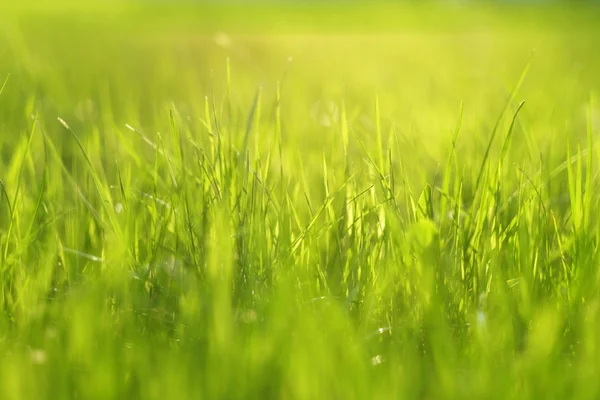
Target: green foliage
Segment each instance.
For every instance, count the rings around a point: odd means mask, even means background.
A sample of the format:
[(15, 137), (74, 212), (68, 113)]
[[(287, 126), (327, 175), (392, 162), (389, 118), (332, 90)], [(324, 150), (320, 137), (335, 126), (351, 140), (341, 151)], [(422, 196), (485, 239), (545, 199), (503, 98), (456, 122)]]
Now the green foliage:
[[(499, 10), (473, 9), (454, 22), (444, 21), (444, 9), (409, 7), (398, 29), (361, 26), (351, 35), (352, 12), (341, 25), (315, 28), (349, 33), (337, 35), (311, 34), (305, 8), (296, 19), (279, 9), (242, 28), (243, 13), (207, 7), (206, 14), (164, 5), (165, 13), (112, 4), (94, 9), (11, 9), (0, 21), (0, 399), (86, 398), (207, 399), (570, 398), (598, 398), (600, 303), (598, 267), (600, 242), (597, 127), (600, 110), (594, 96), (600, 88), (595, 9), (570, 10), (577, 20), (558, 19), (555, 10), (535, 14), (536, 24), (528, 29), (511, 26), (512, 18), (533, 18)], [(284, 15), (294, 22), (294, 36), (279, 23), (260, 29), (260, 24)], [(222, 29), (218, 32), (190, 23), (195, 16)], [(494, 22), (491, 26), (471, 25), (475, 17)], [(384, 18), (384, 7), (371, 12)], [(314, 9), (319, 17), (330, 9)]]

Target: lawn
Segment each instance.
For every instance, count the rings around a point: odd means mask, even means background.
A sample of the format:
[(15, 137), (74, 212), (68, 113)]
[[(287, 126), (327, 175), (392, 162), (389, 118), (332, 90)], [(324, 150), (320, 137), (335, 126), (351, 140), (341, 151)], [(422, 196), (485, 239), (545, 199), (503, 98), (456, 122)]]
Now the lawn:
[(402, 5), (389, 3), (220, 5), (104, 3), (38, 2), (8, 4), (0, 14), (0, 399), (444, 399), (448, 398), (525, 399), (597, 399), (600, 395), (600, 212), (600, 135), (600, 54), (598, 50), (600, 8), (589, 5)]

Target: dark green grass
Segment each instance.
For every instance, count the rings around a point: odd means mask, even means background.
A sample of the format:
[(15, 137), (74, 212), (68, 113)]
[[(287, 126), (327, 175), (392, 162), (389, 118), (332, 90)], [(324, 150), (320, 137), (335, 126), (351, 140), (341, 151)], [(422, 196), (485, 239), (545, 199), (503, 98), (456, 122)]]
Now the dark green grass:
[[(599, 58), (595, 51), (594, 8), (570, 10), (571, 22), (552, 11), (523, 14), (537, 23), (527, 29), (511, 25), (510, 12), (473, 9), (444, 24), (444, 10), (413, 8), (399, 28), (351, 30), (352, 12), (325, 34), (304, 15), (293, 29), (243, 25), (242, 14), (173, 11), (141, 14), (113, 5), (95, 11), (13, 10), (1, 25), (0, 96), (0, 398), (207, 398), (364, 399), (415, 398), (596, 398), (598, 394), (599, 325), (598, 254), (600, 237), (598, 215)], [(265, 23), (285, 14), (281, 9), (261, 17)], [(211, 20), (214, 25), (194, 27), (193, 18)], [(392, 19), (395, 8), (374, 10)], [(495, 24), (475, 24), (478, 14)]]

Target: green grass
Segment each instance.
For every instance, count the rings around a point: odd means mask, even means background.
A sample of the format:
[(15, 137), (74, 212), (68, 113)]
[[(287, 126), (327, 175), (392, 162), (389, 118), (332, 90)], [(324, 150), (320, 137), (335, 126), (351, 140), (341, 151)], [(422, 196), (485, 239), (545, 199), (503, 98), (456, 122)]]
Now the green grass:
[[(574, 398), (597, 399), (600, 350), (598, 139), (600, 119), (597, 8), (458, 8), (391, 6), (352, 6), (329, 22), (330, 8), (207, 8), (110, 6), (84, 7), (7, 8), (0, 25), (0, 399), (86, 398), (206, 399)], [(359, 16), (366, 9), (373, 17), (367, 22)]]

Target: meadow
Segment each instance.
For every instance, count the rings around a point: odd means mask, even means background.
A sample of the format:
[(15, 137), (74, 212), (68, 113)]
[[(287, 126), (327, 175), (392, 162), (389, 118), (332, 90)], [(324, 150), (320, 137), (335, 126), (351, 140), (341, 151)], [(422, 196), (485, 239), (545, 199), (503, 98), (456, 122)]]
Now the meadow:
[(0, 15), (0, 399), (392, 399), (396, 398), (593, 399), (600, 397), (599, 186), (600, 91), (599, 8), (589, 5), (402, 5), (389, 3), (221, 5), (104, 3), (86, 5), (37, 1), (26, 5), (8, 4)]

